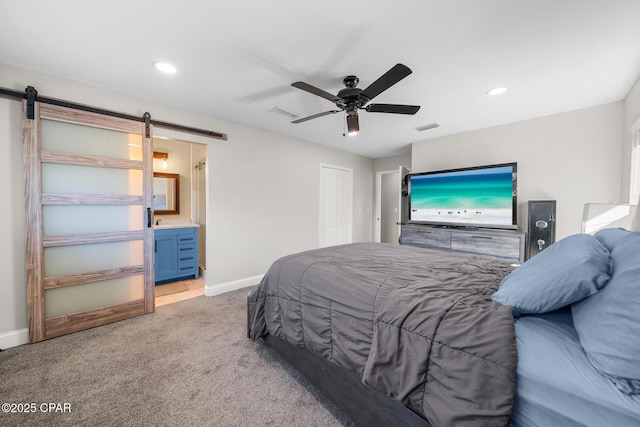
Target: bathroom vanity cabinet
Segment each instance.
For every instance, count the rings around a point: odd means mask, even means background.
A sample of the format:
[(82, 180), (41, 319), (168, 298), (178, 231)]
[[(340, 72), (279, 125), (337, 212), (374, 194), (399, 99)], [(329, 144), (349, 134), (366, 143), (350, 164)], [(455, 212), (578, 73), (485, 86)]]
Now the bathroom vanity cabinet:
[(155, 260), (154, 267), (156, 284), (186, 278), (198, 278), (198, 240), (197, 225), (192, 226), (187, 226), (160, 228), (156, 228), (154, 232), (155, 236), (154, 249)]

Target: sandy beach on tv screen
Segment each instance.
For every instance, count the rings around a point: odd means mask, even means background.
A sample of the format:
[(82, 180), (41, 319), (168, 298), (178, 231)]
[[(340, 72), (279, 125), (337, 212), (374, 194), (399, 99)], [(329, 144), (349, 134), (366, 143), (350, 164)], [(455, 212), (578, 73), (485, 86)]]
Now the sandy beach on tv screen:
[(411, 219), (415, 221), (442, 222), (467, 222), (477, 224), (498, 224), (511, 225), (512, 221), (512, 216), (511, 209), (412, 209), (411, 215)]

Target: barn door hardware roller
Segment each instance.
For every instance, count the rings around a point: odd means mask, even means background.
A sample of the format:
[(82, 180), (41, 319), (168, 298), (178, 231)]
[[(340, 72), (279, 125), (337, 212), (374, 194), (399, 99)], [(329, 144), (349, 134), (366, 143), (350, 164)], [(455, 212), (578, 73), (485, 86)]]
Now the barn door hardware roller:
[(27, 86), (25, 90), (27, 103), (27, 119), (33, 120), (35, 116), (35, 105), (36, 97), (38, 93), (36, 89), (32, 86)]

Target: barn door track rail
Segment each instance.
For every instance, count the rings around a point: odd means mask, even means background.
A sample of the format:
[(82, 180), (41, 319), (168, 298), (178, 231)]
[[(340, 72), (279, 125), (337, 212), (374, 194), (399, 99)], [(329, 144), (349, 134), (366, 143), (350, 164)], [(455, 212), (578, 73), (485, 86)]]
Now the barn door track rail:
[(27, 100), (27, 119), (34, 119), (34, 106), (35, 102), (39, 102), (94, 113), (140, 122), (144, 122), (146, 125), (147, 138), (149, 135), (149, 126), (152, 125), (159, 127), (208, 137), (221, 140), (227, 140), (227, 134), (163, 121), (156, 120), (152, 119), (150, 113), (146, 112), (142, 117), (86, 105), (58, 99), (39, 96), (37, 90), (32, 86), (27, 86), (24, 92), (16, 91), (4, 88), (0, 88), (0, 97), (3, 97), (16, 100)]

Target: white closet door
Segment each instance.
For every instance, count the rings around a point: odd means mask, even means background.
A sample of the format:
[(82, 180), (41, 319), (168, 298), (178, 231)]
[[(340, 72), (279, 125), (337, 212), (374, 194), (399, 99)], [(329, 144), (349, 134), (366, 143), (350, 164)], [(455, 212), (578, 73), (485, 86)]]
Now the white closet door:
[(326, 165), (321, 165), (320, 188), (320, 231), (319, 246), (323, 247), (343, 244), (352, 242), (352, 211), (353, 201), (352, 188), (353, 174), (351, 169), (349, 169)]

